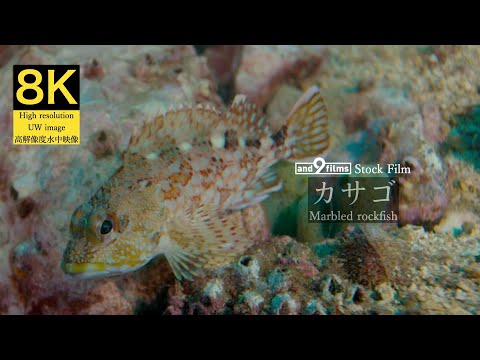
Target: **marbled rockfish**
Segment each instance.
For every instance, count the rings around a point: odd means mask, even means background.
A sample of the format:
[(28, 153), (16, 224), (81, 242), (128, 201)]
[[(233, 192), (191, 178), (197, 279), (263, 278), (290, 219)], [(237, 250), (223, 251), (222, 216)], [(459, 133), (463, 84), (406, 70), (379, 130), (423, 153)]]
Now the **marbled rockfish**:
[(272, 133), (260, 111), (242, 95), (237, 95), (226, 113), (202, 106), (180, 106), (157, 116), (132, 135), (128, 148), (123, 154), (123, 165), (90, 200), (76, 209), (72, 216), (70, 226), (71, 238), (66, 248), (61, 266), (65, 273), (83, 278), (120, 274), (138, 269), (160, 254), (165, 255), (177, 279), (191, 279), (204, 268), (211, 268), (227, 263), (244, 252), (252, 244), (243, 225), (240, 210), (259, 203), (272, 193), (281, 189), (282, 184), (271, 167), (280, 160), (294, 160), (311, 159), (324, 153), (329, 145), (328, 124), (326, 108), (317, 87), (312, 87), (301, 97), (288, 115), (284, 126)]

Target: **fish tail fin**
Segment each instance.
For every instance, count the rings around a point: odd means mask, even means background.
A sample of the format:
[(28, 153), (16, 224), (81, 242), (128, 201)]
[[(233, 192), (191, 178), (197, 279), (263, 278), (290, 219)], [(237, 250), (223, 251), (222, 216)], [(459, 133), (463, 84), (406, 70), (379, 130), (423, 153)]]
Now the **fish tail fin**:
[(287, 124), (272, 137), (279, 147), (279, 158), (290, 161), (295, 161), (309, 159), (313, 157), (319, 156), (325, 152), (329, 146), (328, 119), (326, 106), (317, 86), (314, 86), (307, 90), (304, 94), (297, 102), (291, 111), (287, 118)]

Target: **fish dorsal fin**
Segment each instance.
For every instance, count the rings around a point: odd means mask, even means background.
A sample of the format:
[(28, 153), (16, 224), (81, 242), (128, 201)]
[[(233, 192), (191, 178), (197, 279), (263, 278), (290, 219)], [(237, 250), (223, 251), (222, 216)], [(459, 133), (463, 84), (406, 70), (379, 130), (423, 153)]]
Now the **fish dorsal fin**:
[(290, 161), (298, 160), (307, 160), (312, 161), (311, 157), (315, 157), (325, 153), (329, 146), (328, 118), (326, 105), (318, 87), (312, 85), (297, 102), (287, 117), (287, 124), (285, 138), (285, 142), (283, 146), (285, 153), (288, 154), (285, 158)]
[(238, 137), (241, 142), (253, 139), (257, 139), (263, 135), (264, 133), (269, 131), (265, 117), (255, 104), (248, 102), (245, 95), (237, 95), (234, 99), (225, 117), (225, 126), (227, 130), (233, 130), (237, 132)]
[(141, 128), (135, 131), (130, 140), (127, 153), (136, 154), (147, 156), (152, 153), (168, 147), (173, 147), (177, 146), (181, 149), (187, 149), (196, 144), (208, 139), (212, 129), (222, 122), (222, 114), (214, 108), (201, 106), (202, 105), (192, 106), (182, 104), (175, 106), (171, 106), (169, 110), (165, 112), (160, 112), (153, 116), (152, 120), (145, 122)]
[(230, 262), (245, 251), (252, 244), (244, 227), (241, 212), (234, 212), (222, 211), (201, 205), (194, 209), (188, 210), (183, 218), (174, 220), (168, 228), (168, 235), (170, 239), (170, 244), (165, 251), (166, 256), (175, 272), (178, 279), (190, 279), (198, 273), (197, 269), (220, 266)]

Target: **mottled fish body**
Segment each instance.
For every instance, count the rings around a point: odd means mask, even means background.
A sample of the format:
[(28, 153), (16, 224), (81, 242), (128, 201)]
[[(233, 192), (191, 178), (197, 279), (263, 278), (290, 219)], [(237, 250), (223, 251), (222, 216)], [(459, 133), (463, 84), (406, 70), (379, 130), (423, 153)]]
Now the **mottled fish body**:
[(73, 213), (70, 226), (71, 238), (65, 251), (62, 266), (67, 274), (88, 277), (120, 274), (138, 269), (158, 255), (165, 255), (178, 279), (191, 279), (203, 269), (226, 264), (245, 251), (253, 243), (246, 232), (240, 209), (258, 204), (273, 192), (280, 190), (282, 185), (271, 167), (280, 160), (299, 160), (320, 155), (328, 148), (328, 124), (325, 106), (317, 88), (312, 86), (300, 99), (287, 117), (286, 125), (272, 134), (262, 114), (240, 94), (225, 113), (207, 107), (179, 107), (157, 116), (132, 135), (129, 146), (123, 155), (123, 165), (93, 197)]

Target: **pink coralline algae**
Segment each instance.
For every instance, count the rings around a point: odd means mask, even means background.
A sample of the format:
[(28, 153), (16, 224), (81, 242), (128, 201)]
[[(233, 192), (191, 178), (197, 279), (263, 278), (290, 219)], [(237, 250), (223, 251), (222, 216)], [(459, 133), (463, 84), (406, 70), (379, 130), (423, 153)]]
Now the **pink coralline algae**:
[(102, 65), (94, 58), (88, 63), (83, 65), (83, 73), (85, 78), (92, 79), (97, 79), (101, 80), (105, 75), (105, 71)]
[(388, 119), (405, 117), (418, 111), (418, 106), (399, 94), (390, 90), (382, 89), (375, 89), (367, 91), (363, 91), (356, 93), (345, 95), (342, 112), (342, 117), (347, 133), (353, 133), (359, 130), (363, 130), (371, 127), (373, 122), (384, 117)]
[(299, 80), (315, 71), (324, 61), (326, 54), (326, 47), (319, 45), (304, 46), (298, 45), (273, 45), (269, 46), (245, 45), (239, 69), (235, 78), (235, 92), (244, 94), (258, 105), (262, 106), (266, 104), (279, 85), (291, 79)]
[(0, 45), (0, 67), (7, 63), (12, 56), (18, 51), (20, 50), (22, 46), (18, 45)]
[(424, 119), (419, 113), (405, 118), (397, 122), (391, 121), (379, 132), (379, 140), (382, 150), (379, 161), (383, 165), (390, 163), (399, 163), (410, 168), (411, 172), (400, 177), (400, 199), (400, 224), (422, 224), (430, 227), (439, 221), (449, 203), (451, 185), (451, 176), (448, 165), (444, 163), (435, 149), (435, 145), (426, 140), (423, 134), (424, 126)]

